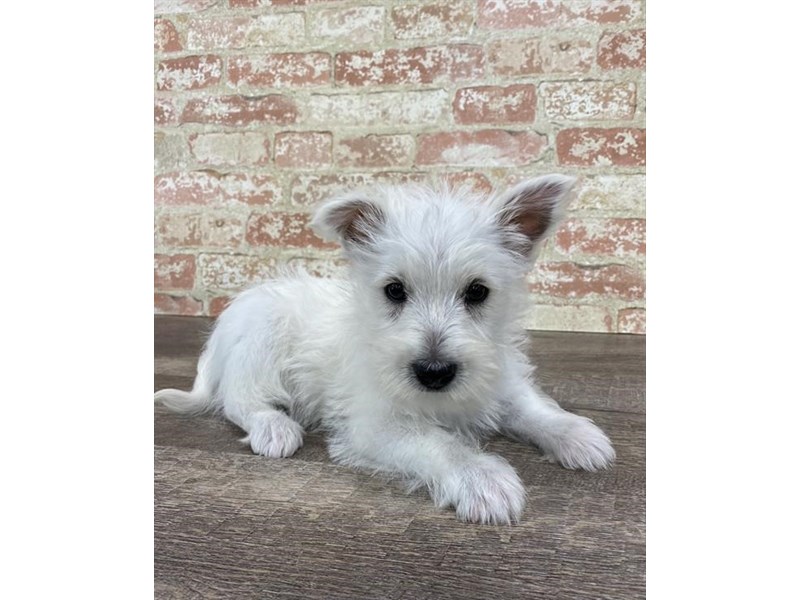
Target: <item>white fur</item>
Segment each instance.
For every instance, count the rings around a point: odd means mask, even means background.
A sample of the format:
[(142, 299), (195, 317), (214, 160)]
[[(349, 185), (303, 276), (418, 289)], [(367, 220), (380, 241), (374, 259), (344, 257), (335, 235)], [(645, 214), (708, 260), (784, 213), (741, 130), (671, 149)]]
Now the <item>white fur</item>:
[[(253, 452), (271, 457), (288, 457), (301, 447), (304, 430), (324, 429), (332, 458), (340, 463), (404, 478), (412, 487), (425, 486), (438, 507), (453, 506), (459, 519), (483, 523), (518, 522), (525, 504), (525, 490), (516, 472), (503, 458), (480, 450), (482, 436), (496, 431), (538, 446), (547, 456), (567, 467), (594, 470), (608, 467), (616, 456), (608, 438), (589, 419), (566, 412), (533, 385), (533, 370), (524, 351), (524, 332), (518, 324), (527, 307), (526, 273), (545, 236), (557, 226), (573, 179), (554, 175), (532, 180), (488, 201), (465, 193), (417, 188), (381, 188), (366, 194), (353, 194), (327, 202), (318, 210), (313, 224), (323, 236), (341, 241), (351, 266), (347, 280), (319, 279), (295, 272), (242, 292), (219, 318), (199, 362), (193, 391), (161, 390), (155, 397), (171, 409), (188, 414), (220, 409), (226, 417), (247, 432)], [(418, 360), (440, 360), (459, 365), (454, 380), (441, 391), (429, 391), (416, 380), (410, 364)], [(476, 308), (466, 305), (463, 291), (476, 279), (490, 289), (488, 298)], [(409, 298), (400, 305), (389, 301), (383, 288), (395, 279), (403, 282)]]

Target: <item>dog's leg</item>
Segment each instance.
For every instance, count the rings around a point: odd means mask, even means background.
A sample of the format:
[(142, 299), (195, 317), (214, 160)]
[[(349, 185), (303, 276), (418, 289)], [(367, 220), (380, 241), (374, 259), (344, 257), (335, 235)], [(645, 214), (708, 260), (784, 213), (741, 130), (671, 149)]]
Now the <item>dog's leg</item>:
[(441, 508), (453, 506), (459, 519), (471, 522), (503, 524), (519, 521), (525, 502), (525, 490), (515, 470), (501, 457), (481, 452), (453, 434), (438, 427), (420, 422), (403, 424), (396, 421), (361, 418), (358, 423), (336, 431), (331, 439), (331, 455), (340, 462), (405, 477), (415, 485), (423, 484), (427, 487), (436, 505)]
[(221, 379), (219, 392), (222, 397), (225, 416), (248, 433), (242, 441), (250, 445), (254, 453), (274, 458), (287, 457), (293, 455), (303, 444), (303, 427), (279, 408), (288, 405), (288, 401), (280, 401), (288, 396), (285, 391), (262, 381), (255, 381), (242, 371), (232, 374), (227, 374)]
[(590, 419), (570, 413), (560, 408), (554, 400), (524, 379), (518, 378), (508, 386), (505, 397), (506, 409), (502, 419), (502, 430), (511, 437), (536, 445), (549, 457), (567, 468), (593, 471), (609, 467), (615, 458), (615, 452), (607, 436)]

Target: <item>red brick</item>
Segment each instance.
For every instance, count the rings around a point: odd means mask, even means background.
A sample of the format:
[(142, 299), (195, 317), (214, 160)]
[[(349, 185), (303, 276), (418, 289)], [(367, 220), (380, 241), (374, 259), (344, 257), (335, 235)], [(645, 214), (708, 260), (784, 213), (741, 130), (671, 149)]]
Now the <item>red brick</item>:
[(634, 83), (600, 82), (547, 82), (541, 84), (540, 90), (544, 101), (545, 112), (550, 119), (577, 120), (616, 120), (633, 118), (636, 107), (636, 87)]
[(460, 173), (448, 173), (441, 175), (441, 179), (445, 181), (450, 188), (455, 190), (461, 187), (465, 187), (476, 193), (484, 195), (488, 195), (492, 193), (493, 187), (491, 183), (484, 174), (468, 172)]
[(283, 95), (271, 95), (250, 97), (234, 95), (234, 96), (192, 98), (188, 100), (181, 116), (181, 123), (200, 123), (239, 126), (255, 123), (284, 124), (294, 123), (298, 117), (298, 111), (294, 101)]
[(600, 67), (607, 70), (618, 69), (644, 69), (646, 65), (646, 34), (644, 29), (616, 33), (610, 32), (604, 33), (598, 44), (598, 51), (597, 62)]
[(559, 164), (575, 166), (644, 166), (646, 162), (646, 133), (644, 129), (626, 128), (576, 128), (559, 131), (556, 137), (556, 150)]
[(440, 38), (450, 36), (464, 36), (469, 33), (472, 23), (472, 12), (470, 3), (461, 2), (440, 2), (418, 5), (405, 4), (396, 7), (392, 10), (391, 19), (395, 39)]
[(163, 14), (169, 14), (188, 13), (201, 12), (215, 5), (220, 0), (155, 0), (154, 5), (154, 11), (156, 15)]
[(332, 135), (328, 132), (285, 132), (276, 134), (275, 145), (275, 162), (278, 167), (285, 168), (316, 168), (328, 166), (332, 163)]
[(217, 296), (209, 299), (207, 305), (207, 314), (214, 317), (219, 316), (230, 304), (233, 300), (233, 297), (229, 296)]
[(198, 258), (199, 279), (203, 288), (207, 290), (232, 291), (239, 291), (253, 284), (276, 275), (276, 259), (257, 256), (230, 254), (201, 254)]
[(367, 187), (379, 184), (388, 184), (399, 185), (409, 183), (422, 183), (426, 181), (426, 174), (417, 172), (380, 172), (367, 174), (336, 174), (314, 175), (300, 175), (294, 178), (291, 184), (291, 203), (296, 206), (306, 207), (314, 205), (322, 200), (356, 188)]
[(160, 175), (155, 178), (155, 201), (157, 205), (195, 205), (221, 206), (246, 205), (265, 205), (273, 203), (278, 198), (279, 188), (271, 177), (264, 175), (233, 173), (224, 174), (209, 169), (204, 171), (178, 172)]
[(155, 282), (155, 289), (160, 290), (188, 290), (193, 288), (196, 269), (195, 256), (186, 254), (168, 255), (162, 255), (158, 254), (154, 256), (155, 266), (154, 270)]
[(205, 88), (218, 84), (221, 80), (222, 70), (222, 59), (217, 56), (210, 55), (206, 56), (191, 56), (161, 61), (157, 66), (156, 79), (156, 89), (161, 90), (189, 90)]
[(414, 141), (411, 135), (369, 135), (340, 140), (336, 148), (336, 161), (339, 166), (380, 167), (407, 166), (412, 162), (414, 148)]
[(494, 74), (506, 76), (523, 76), (548, 73), (578, 74), (588, 72), (592, 67), (595, 57), (594, 45), (588, 41), (560, 36), (545, 40), (530, 38), (497, 40), (489, 43), (487, 61)]
[(618, 324), (617, 329), (619, 333), (636, 334), (646, 334), (646, 311), (642, 308), (626, 308), (618, 311)]
[(640, 300), (644, 298), (645, 284), (643, 274), (638, 270), (628, 266), (614, 264), (610, 265), (588, 266), (565, 262), (538, 262), (534, 268), (531, 287), (532, 292), (543, 295), (566, 298), (580, 298), (591, 296), (613, 297), (628, 300)]
[(170, 125), (177, 124), (177, 110), (174, 99), (170, 98), (162, 98), (156, 97), (154, 101), (154, 121), (155, 125)]
[(629, 22), (639, 17), (641, 13), (641, 0), (591, 0), (587, 3), (574, 0), (480, 0), (478, 4), (478, 23), (480, 27), (491, 29), (520, 29), (538, 27), (575, 26), (584, 23), (620, 23)]
[(541, 157), (547, 145), (547, 137), (531, 131), (484, 130), (464, 132), (447, 132), (419, 135), (417, 142), (418, 151), (416, 162), (421, 165), (430, 165), (443, 164), (484, 167), (491, 166), (501, 166), (505, 167), (527, 165)]
[(162, 314), (192, 316), (198, 316), (202, 314), (202, 303), (191, 296), (176, 295), (161, 293), (154, 293), (154, 309), (156, 314)]
[(229, 62), (228, 75), (230, 82), (236, 86), (265, 87), (295, 87), (327, 84), (330, 78), (331, 64), (331, 56), (325, 53), (314, 52), (310, 53), (292, 53), (272, 54), (256, 57), (232, 57)]
[(367, 45), (374, 46), (380, 43), (383, 39), (385, 8), (376, 6), (356, 6), (343, 8), (335, 7), (322, 9), (309, 14), (310, 21), (309, 30), (312, 38), (326, 42), (341, 42), (344, 47), (351, 48), (355, 45)]
[(336, 248), (338, 245), (325, 242), (315, 235), (309, 226), (310, 216), (306, 213), (273, 212), (265, 214), (255, 214), (250, 217), (247, 224), (246, 240), (252, 246), (273, 246), (297, 248), (313, 247), (318, 248)]
[(484, 56), (481, 46), (462, 44), (456, 45), (383, 50), (375, 52), (370, 51), (348, 52), (336, 54), (334, 70), (336, 83), (357, 86), (368, 85), (427, 84), (446, 79), (453, 80), (480, 77), (483, 73)]
[(554, 240), (554, 247), (560, 252), (567, 255), (578, 254), (599, 255), (623, 257), (644, 255), (646, 247), (645, 224), (645, 219), (628, 219), (622, 218), (600, 219), (578, 219), (572, 218), (565, 221), (556, 233)]
[(493, 86), (483, 86), (464, 88), (457, 90), (453, 103), (453, 112), (456, 123), (463, 124), (488, 123), (531, 123), (535, 120), (536, 98), (535, 85), (512, 85), (507, 87)]
[(167, 53), (179, 51), (183, 49), (179, 36), (174, 24), (170, 20), (166, 19), (156, 18), (154, 21), (154, 52), (159, 53)]
[(268, 163), (270, 142), (268, 135), (260, 132), (213, 132), (209, 133), (196, 133), (189, 136), (189, 146), (192, 154), (199, 163), (211, 165), (262, 165)]
[(214, 16), (190, 19), (186, 26), (186, 47), (190, 50), (232, 49), (252, 47), (269, 47), (295, 45), (300, 44), (304, 38), (305, 32), (304, 15), (298, 12), (267, 14), (253, 16), (231, 17)]

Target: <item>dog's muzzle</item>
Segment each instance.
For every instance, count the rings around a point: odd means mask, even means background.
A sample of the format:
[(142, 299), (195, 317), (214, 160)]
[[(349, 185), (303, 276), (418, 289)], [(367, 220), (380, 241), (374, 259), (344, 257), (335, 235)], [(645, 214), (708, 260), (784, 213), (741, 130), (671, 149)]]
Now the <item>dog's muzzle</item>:
[(455, 377), (458, 367), (456, 363), (433, 362), (422, 360), (412, 363), (412, 368), (417, 379), (424, 387), (430, 390), (439, 391), (447, 387)]

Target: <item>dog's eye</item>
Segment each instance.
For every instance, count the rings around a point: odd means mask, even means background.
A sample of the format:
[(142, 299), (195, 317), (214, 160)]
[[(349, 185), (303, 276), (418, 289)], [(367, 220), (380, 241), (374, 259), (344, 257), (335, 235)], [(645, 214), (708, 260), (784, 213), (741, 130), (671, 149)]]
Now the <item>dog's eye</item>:
[(468, 304), (479, 304), (485, 301), (489, 294), (489, 289), (485, 286), (474, 281), (467, 289), (465, 293), (465, 302)]
[(395, 281), (385, 286), (384, 291), (388, 299), (396, 303), (400, 303), (404, 302), (407, 298), (406, 292), (402, 283)]

